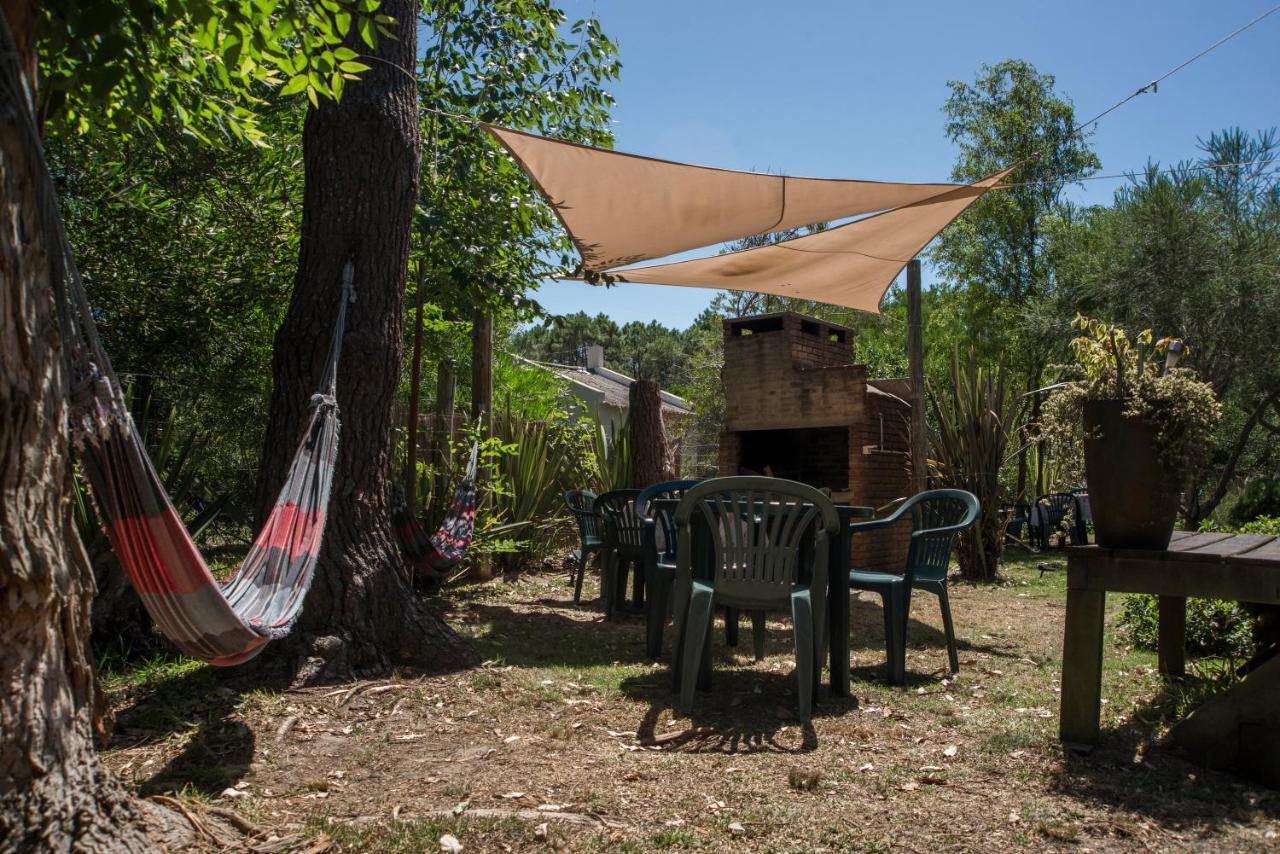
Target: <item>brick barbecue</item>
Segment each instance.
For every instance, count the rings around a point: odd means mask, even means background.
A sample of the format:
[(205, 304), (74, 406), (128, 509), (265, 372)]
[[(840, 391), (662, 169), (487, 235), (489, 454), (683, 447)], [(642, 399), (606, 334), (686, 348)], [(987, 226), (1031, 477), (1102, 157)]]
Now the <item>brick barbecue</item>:
[[(724, 320), (723, 326), (725, 419), (720, 444), (720, 474), (769, 474), (830, 489), (837, 502), (879, 507), (911, 493), (909, 383), (905, 380), (868, 380), (866, 366), (853, 363), (853, 330), (791, 312)], [(854, 537), (853, 557), (856, 567), (900, 569), (906, 554), (909, 531), (902, 527)]]

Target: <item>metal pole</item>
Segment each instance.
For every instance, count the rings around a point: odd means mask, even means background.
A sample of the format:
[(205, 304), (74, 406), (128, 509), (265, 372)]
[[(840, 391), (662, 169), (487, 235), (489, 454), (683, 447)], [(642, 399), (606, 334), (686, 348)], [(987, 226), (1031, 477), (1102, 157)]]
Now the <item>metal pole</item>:
[(907, 308), (908, 314), (907, 345), (911, 390), (911, 464), (913, 488), (915, 493), (923, 492), (927, 487), (927, 430), (925, 412), (924, 387), (921, 270), (919, 259), (912, 259), (907, 266)]

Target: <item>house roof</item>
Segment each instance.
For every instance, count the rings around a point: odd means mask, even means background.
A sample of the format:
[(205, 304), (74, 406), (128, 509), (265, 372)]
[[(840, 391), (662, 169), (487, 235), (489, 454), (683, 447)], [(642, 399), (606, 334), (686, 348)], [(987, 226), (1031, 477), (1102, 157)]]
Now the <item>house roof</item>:
[[(624, 410), (629, 408), (629, 391), (636, 379), (607, 368), (590, 369), (580, 367), (528, 361), (534, 364), (541, 366), (570, 381), (602, 393), (606, 404)], [(672, 414), (688, 415), (693, 413), (693, 409), (687, 401), (669, 392), (660, 390), (663, 412)]]

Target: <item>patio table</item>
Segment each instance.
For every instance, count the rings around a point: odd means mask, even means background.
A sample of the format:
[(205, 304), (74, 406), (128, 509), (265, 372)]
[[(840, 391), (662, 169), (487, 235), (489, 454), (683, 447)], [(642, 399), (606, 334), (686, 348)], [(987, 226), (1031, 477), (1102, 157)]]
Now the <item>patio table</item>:
[(1158, 595), (1158, 664), (1160, 673), (1173, 679), (1183, 676), (1187, 596), (1214, 598), (1266, 604), (1280, 604), (1280, 537), (1240, 534), (1175, 532), (1168, 550), (1118, 550), (1091, 545), (1069, 547), (1066, 612), (1061, 690), (1060, 739), (1090, 746), (1099, 739), (1105, 592), (1145, 593)]
[[(850, 650), (849, 635), (850, 627), (849, 578), (852, 536), (851, 523), (874, 516), (874, 508), (868, 506), (846, 505), (834, 505), (840, 520), (840, 534), (829, 542), (827, 605), (829, 681), (831, 693), (837, 696), (848, 696), (850, 692)], [(658, 499), (651, 503), (656, 508), (673, 510), (680, 502), (674, 499)], [(815, 667), (815, 688), (819, 687), (821, 666)], [(815, 689), (815, 698), (819, 695)]]

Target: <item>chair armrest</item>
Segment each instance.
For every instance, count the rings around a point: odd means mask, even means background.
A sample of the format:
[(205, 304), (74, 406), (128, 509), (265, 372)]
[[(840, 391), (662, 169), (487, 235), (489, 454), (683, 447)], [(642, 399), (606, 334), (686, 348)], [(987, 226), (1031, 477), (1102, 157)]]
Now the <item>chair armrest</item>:
[(901, 518), (910, 508), (910, 501), (899, 506), (893, 513), (886, 517), (862, 522), (852, 522), (848, 523), (849, 530), (853, 533), (878, 529), (883, 528), (898, 522)]

